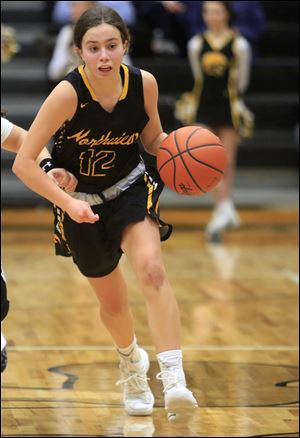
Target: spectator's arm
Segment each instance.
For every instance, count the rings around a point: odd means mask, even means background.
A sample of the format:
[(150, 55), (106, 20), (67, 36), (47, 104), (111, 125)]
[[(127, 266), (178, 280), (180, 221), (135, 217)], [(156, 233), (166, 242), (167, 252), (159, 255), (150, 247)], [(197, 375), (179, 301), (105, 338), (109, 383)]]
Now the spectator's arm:
[(201, 78), (202, 74), (199, 59), (200, 54), (203, 44), (203, 40), (201, 36), (199, 35), (195, 35), (188, 43), (187, 49), (190, 66), (195, 82)]
[(249, 85), (251, 69), (251, 49), (250, 45), (246, 39), (240, 36), (236, 38), (233, 46), (233, 50), (236, 58), (237, 68), (237, 84), (238, 90), (240, 94), (244, 94)]
[(48, 66), (48, 75), (49, 79), (55, 82), (61, 80), (65, 76), (67, 67), (68, 67), (70, 60), (70, 46), (72, 43), (72, 25), (67, 25), (63, 27), (58, 35), (55, 45), (52, 57)]

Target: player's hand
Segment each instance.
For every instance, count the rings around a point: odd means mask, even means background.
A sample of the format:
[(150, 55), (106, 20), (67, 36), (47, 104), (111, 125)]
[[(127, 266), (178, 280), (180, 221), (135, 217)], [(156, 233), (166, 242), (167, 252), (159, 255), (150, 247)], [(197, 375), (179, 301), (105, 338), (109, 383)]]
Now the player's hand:
[(75, 191), (78, 181), (76, 177), (65, 169), (63, 168), (57, 168), (50, 170), (47, 174), (59, 187), (63, 189), (67, 192), (71, 192)]
[(68, 203), (64, 209), (71, 218), (72, 219), (78, 223), (94, 223), (98, 221), (99, 219), (99, 215), (94, 213), (91, 208), (89, 204), (85, 201), (75, 199), (71, 197)]

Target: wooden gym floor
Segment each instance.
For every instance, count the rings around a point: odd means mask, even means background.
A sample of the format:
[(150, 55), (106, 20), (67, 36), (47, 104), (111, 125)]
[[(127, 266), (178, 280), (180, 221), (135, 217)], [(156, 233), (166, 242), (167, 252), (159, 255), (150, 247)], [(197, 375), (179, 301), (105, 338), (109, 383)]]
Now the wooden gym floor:
[(166, 210), (161, 216), (175, 225), (174, 235), (163, 246), (166, 267), (181, 309), (182, 323), (182, 341), (186, 374), (190, 389), (194, 391), (200, 406), (192, 419), (184, 424), (167, 423), (160, 383), (155, 378), (158, 368), (152, 343), (147, 327), (144, 302), (127, 260), (123, 257), (121, 263), (130, 288), (130, 298), (139, 341), (150, 352), (151, 366), (149, 375), (156, 402), (152, 417), (128, 417), (123, 409), (121, 389), (114, 384), (119, 379), (117, 357), (110, 338), (99, 320), (97, 302), (87, 283), (69, 259), (55, 257), (52, 246), (51, 213), (48, 209), (4, 211), (2, 215), (2, 260), (7, 278), (11, 309), (2, 327), (8, 341), (8, 366), (2, 377), (2, 437), (40, 436), (122, 436), (203, 437), (298, 436), (298, 210), (240, 210), (243, 226), (238, 230), (227, 231), (223, 244), (210, 245), (205, 241), (204, 226), (212, 213), (208, 210)]

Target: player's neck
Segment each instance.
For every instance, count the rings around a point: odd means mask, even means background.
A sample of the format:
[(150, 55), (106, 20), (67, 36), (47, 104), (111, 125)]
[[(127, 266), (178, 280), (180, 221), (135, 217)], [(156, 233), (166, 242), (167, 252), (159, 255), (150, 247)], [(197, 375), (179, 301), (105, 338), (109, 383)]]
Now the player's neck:
[(107, 77), (104, 77), (100, 79), (91, 74), (87, 67), (85, 68), (85, 72), (88, 80), (93, 90), (98, 97), (102, 96), (107, 98), (119, 93), (121, 95), (123, 87), (120, 71)]
[(221, 26), (223, 27), (217, 27), (209, 29), (208, 32), (212, 37), (219, 38), (223, 38), (223, 37), (228, 35), (228, 34), (232, 33), (232, 31), (230, 27), (226, 26)]

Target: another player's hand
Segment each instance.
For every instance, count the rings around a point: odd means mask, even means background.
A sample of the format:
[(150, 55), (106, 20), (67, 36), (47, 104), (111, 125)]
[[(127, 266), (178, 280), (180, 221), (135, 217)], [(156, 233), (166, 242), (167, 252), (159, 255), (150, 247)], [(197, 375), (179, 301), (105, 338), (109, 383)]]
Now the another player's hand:
[(79, 223), (94, 223), (98, 221), (99, 219), (99, 215), (94, 213), (91, 208), (89, 204), (85, 201), (75, 199), (71, 197), (70, 198), (67, 205), (64, 209), (71, 218), (75, 221)]
[(50, 170), (47, 174), (59, 187), (63, 189), (67, 192), (70, 192), (75, 191), (78, 181), (76, 177), (65, 169), (63, 168), (57, 168)]

